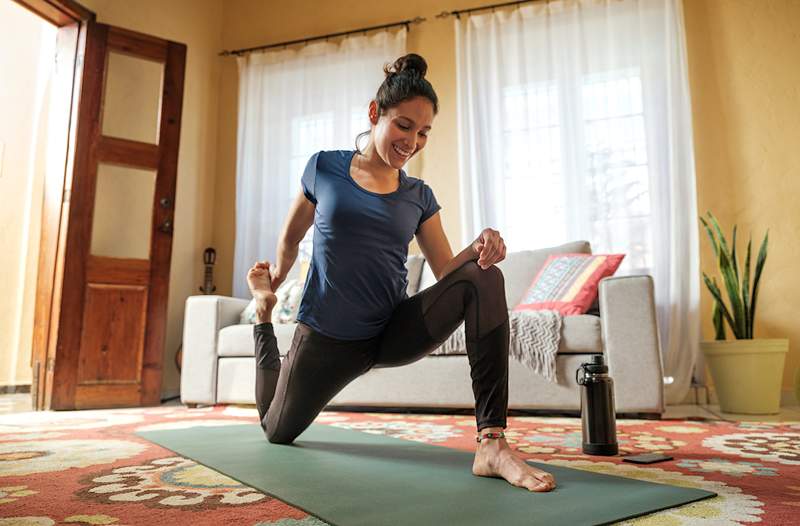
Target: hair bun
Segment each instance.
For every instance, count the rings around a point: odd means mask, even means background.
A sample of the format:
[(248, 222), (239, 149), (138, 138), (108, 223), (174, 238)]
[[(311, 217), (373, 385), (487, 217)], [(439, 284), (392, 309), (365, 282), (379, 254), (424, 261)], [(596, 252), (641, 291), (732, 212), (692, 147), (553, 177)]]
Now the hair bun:
[(393, 74), (398, 74), (403, 73), (424, 78), (427, 71), (427, 63), (423, 57), (415, 53), (411, 53), (398, 58), (392, 65), (391, 68), (385, 66), (384, 71), (387, 77)]

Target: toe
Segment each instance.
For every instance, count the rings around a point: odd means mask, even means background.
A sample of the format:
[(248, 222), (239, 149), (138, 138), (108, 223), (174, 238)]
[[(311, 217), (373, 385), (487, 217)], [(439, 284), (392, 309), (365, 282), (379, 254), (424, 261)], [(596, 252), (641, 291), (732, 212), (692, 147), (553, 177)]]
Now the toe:
[(526, 476), (527, 482), (531, 485), (528, 487), (535, 490), (533, 491), (549, 491), (555, 487), (555, 481), (552, 475), (546, 472), (537, 471), (539, 472), (530, 473)]
[(539, 474), (535, 475), (536, 478), (543, 482), (553, 485), (555, 484), (555, 480), (553, 476), (551, 474), (545, 473), (541, 473), (543, 474)]
[(540, 480), (551, 484), (555, 484), (555, 480), (554, 476), (550, 473), (533, 467), (526, 462), (526, 466), (530, 475)]
[(551, 490), (551, 485), (546, 482), (531, 477), (525, 482), (525, 487), (531, 491), (538, 492), (546, 492)]

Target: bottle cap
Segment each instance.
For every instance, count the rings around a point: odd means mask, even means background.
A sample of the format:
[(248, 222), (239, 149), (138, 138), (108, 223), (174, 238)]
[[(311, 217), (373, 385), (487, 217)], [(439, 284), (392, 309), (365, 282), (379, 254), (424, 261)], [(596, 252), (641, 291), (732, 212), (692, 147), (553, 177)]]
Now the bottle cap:
[(608, 367), (604, 361), (604, 356), (600, 354), (596, 354), (591, 357), (591, 362), (586, 364), (586, 370), (588, 373), (597, 374), (608, 373)]

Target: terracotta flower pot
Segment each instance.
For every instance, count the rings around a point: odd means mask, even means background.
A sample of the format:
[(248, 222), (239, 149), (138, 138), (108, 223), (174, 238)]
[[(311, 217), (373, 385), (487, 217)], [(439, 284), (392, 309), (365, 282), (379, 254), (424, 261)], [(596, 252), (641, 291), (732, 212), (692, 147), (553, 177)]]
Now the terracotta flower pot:
[(785, 357), (788, 350), (788, 339), (743, 339), (739, 340), (701, 341), (701, 348), (712, 376), (720, 407), (723, 412), (747, 414), (776, 414), (780, 412), (781, 389)]

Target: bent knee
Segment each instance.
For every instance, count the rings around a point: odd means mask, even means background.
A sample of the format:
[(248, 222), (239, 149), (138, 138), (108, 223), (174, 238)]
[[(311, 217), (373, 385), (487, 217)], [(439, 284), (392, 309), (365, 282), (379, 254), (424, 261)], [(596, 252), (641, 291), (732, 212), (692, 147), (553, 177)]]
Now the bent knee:
[(467, 262), (459, 269), (463, 274), (467, 278), (481, 288), (496, 289), (504, 289), (504, 276), (501, 269), (494, 264), (483, 270), (474, 259)]
[(270, 443), (277, 444), (290, 444), (294, 441), (295, 437), (284, 434), (286, 433), (281, 433), (267, 430), (265, 433), (267, 439)]
[(299, 433), (293, 433), (292, 430), (288, 429), (284, 426), (277, 425), (266, 416), (261, 423), (261, 426), (265, 436), (270, 443), (277, 444), (291, 444)]

